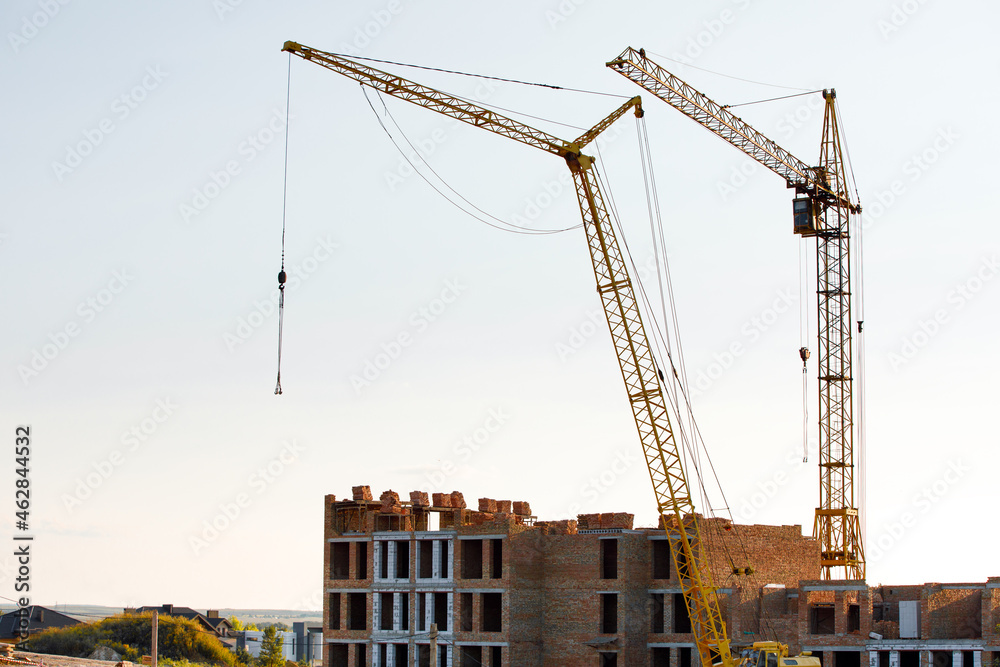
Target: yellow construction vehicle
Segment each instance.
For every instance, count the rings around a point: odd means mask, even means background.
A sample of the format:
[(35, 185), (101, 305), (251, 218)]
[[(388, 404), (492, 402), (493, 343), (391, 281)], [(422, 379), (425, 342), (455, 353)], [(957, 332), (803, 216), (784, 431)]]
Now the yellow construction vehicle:
[(282, 49), (381, 92), (562, 157), (573, 177), (599, 294), (612, 337), (655, 494), (661, 526), (671, 534), (671, 549), (702, 667), (718, 664), (731, 667), (753, 657), (752, 667), (768, 667), (786, 665), (820, 666), (818, 659), (806, 657), (787, 658), (787, 648), (774, 642), (754, 645), (743, 660), (734, 659), (709, 568), (706, 563), (692, 495), (681, 461), (680, 452), (668, 411), (659, 369), (650, 347), (631, 280), (596, 178), (593, 159), (580, 151), (629, 110), (642, 117), (641, 99), (635, 96), (572, 142), (566, 141), (468, 101), (337, 55), (288, 41)]
[(788, 647), (778, 642), (768, 641), (766, 642), (756, 642), (749, 648), (742, 651), (739, 661), (740, 667), (821, 667), (821, 661), (808, 652), (792, 657), (787, 657)]

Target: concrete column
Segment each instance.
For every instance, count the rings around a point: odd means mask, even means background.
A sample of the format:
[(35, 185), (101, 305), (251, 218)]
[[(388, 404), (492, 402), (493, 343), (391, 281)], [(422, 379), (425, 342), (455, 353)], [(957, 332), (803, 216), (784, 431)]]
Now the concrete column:
[(424, 596), (424, 623), (423, 627), (430, 628), (433, 622), (433, 595), (428, 593), (417, 593)]
[[(394, 579), (396, 575), (397, 542), (394, 540), (383, 543), (389, 549), (388, 554), (388, 579)], [(392, 659), (390, 656), (389, 660), (391, 663)]]
[(879, 655), (878, 651), (869, 651), (868, 653), (869, 667), (879, 667)]
[(670, 667), (679, 667), (679, 650), (675, 647), (670, 647), (669, 662)]
[(900, 658), (899, 651), (889, 651), (889, 667), (900, 667)]
[(402, 626), (402, 620), (401, 597), (400, 593), (393, 593), (393, 601), (392, 624), (394, 630), (399, 630)]
[(958, 650), (952, 650), (952, 667), (962, 667), (963, 661), (962, 651)]
[(973, 667), (982, 667), (982, 651), (978, 650), (973, 651)]
[(432, 578), (437, 579), (443, 578), (443, 574), (441, 571), (441, 549), (446, 543), (440, 540), (434, 540), (432, 543)]
[(920, 650), (919, 655), (920, 667), (933, 667), (933, 657), (931, 651), (925, 650)]

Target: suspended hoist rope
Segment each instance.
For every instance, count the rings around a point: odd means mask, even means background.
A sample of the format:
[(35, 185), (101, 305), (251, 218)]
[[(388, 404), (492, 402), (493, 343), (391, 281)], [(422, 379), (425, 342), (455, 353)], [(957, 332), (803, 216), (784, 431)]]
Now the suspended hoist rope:
[[(689, 462), (685, 469), (694, 471), (697, 485), (689, 490), (697, 492), (708, 516), (714, 516), (715, 511), (708, 496), (706, 482), (700, 455), (704, 452), (708, 461), (710, 471), (723, 498), (724, 511), (729, 512), (728, 505), (713, 463), (704, 446), (704, 442), (695, 422), (695, 428), (698, 436), (693, 442), (687, 431), (679, 422), (674, 429), (674, 434), (681, 446), (680, 451), (687, 454), (686, 458)], [(595, 169), (596, 175), (602, 186), (602, 190), (608, 193), (609, 211), (613, 225), (617, 228), (618, 234), (622, 241), (621, 246), (624, 257), (633, 270), (633, 275), (638, 277), (638, 271), (619, 217), (610, 186), (601, 172)], [(648, 296), (641, 280), (633, 281), (637, 287), (638, 305), (645, 313), (650, 322), (654, 343), (658, 341), (663, 348), (667, 345)], [(680, 408), (678, 396), (670, 392), (666, 392), (665, 397), (669, 402), (674, 414), (680, 417), (683, 413)], [(670, 364), (672, 373), (677, 376), (677, 370), (671, 359)], [(727, 546), (723, 544), (728, 559), (733, 562)], [(688, 405), (690, 404), (682, 390), (680, 394)]]
[[(652, 164), (652, 155), (643, 118), (636, 118), (636, 124), (650, 227), (664, 328), (661, 336), (670, 368), (671, 401), (681, 426), (681, 440), (692, 458), (696, 469), (701, 465), (699, 449), (690, 442), (688, 434), (693, 432), (693, 411), (689, 403), (686, 413), (681, 408), (681, 403), (672, 397), (687, 394), (688, 383), (676, 307), (671, 282), (661, 215)], [(706, 489), (702, 489), (702, 501), (706, 507), (712, 507)], [(676, 338), (678, 364), (674, 365), (673, 352)], [(661, 328), (657, 325), (654, 330), (658, 335)], [(666, 290), (662, 279), (666, 273)], [(668, 298), (671, 305), (668, 313), (667, 304)]]
[[(864, 303), (863, 274), (863, 218), (858, 214), (853, 214), (856, 222), (853, 235), (856, 240), (856, 262), (851, 275), (855, 276), (853, 290), (856, 295), (855, 305), (857, 314), (858, 390), (857, 434), (858, 438), (858, 473), (859, 483), (856, 501), (860, 517), (861, 543), (865, 543), (867, 531), (866, 492), (866, 430), (865, 385)], [(846, 157), (846, 170), (854, 190), (856, 203), (860, 208), (860, 199), (850, 154), (845, 125), (839, 102), (835, 100), (837, 121)]]
[(284, 262), (285, 258), (285, 242), (287, 199), (288, 150), (288, 124), (287, 120), (290, 106), (290, 85), (291, 55), (289, 51), (289, 59), (286, 95), (286, 109), (283, 188), (281, 250), (281, 268), (278, 275), (278, 285), (279, 289), (277, 371), (277, 377), (275, 391), (276, 396), (282, 394), (280, 373), (283, 332), (284, 293), (286, 278)]
[(806, 89), (799, 87), (795, 87), (773, 84), (742, 78), (703, 68), (658, 54), (647, 50), (647, 53), (661, 59), (667, 60), (688, 67), (723, 77), (764, 86), (791, 90), (806, 91)]
[(799, 96), (812, 95), (816, 93), (822, 92), (822, 89), (794, 94), (758, 100), (742, 103), (726, 105), (722, 105), (722, 108), (727, 109), (750, 105), (775, 101), (797, 97)]
[(572, 88), (554, 85), (493, 76), (419, 65), (366, 57), (333, 53), (332, 55), (353, 60), (361, 60), (399, 66), (459, 75), (530, 86), (559, 90), (619, 98), (624, 99), (630, 99), (629, 96), (598, 91)]
[(809, 335), (808, 326), (808, 308), (805, 295), (807, 278), (806, 277), (804, 256), (807, 252), (805, 239), (800, 239), (798, 246), (799, 274), (799, 292), (800, 344), (799, 353), (803, 364), (802, 371), (802, 379), (803, 441), (803, 463), (808, 463), (808, 433), (809, 429), (808, 416), (808, 376), (807, 361), (810, 355), (808, 344)]
[[(362, 83), (362, 91), (380, 126), (401, 155), (416, 173), (436, 192), (452, 205), (464, 213), (495, 229), (512, 233), (532, 235), (542, 235), (559, 233), (580, 228), (580, 224), (567, 228), (551, 230), (538, 230), (519, 226), (501, 219), (481, 209), (451, 187), (430, 165), (424, 158), (423, 162), (429, 170), (437, 177), (441, 184), (473, 208), (499, 224), (494, 223), (467, 210), (452, 199), (428, 178), (414, 163), (399, 144), (387, 127), (368, 96), (367, 89)], [(389, 111), (380, 95), (379, 98), (387, 115), (403, 136), (409, 146), (415, 149)]]
[[(729, 504), (694, 414), (686, 380), (686, 370), (680, 345), (680, 332), (676, 305), (666, 250), (664, 230), (652, 166), (652, 154), (648, 144), (648, 135), (641, 123), (637, 123), (640, 139), (640, 154), (643, 161), (644, 179), (648, 175), (647, 205), (656, 223), (654, 229), (654, 253), (657, 249), (655, 237), (659, 238), (659, 250), (662, 254), (670, 313), (663, 312), (664, 321), (672, 321), (678, 349), (678, 357), (682, 367), (680, 375), (674, 365), (669, 351), (671, 344), (670, 332), (660, 328), (637, 270), (620, 222), (610, 185), (605, 183), (613, 222), (621, 235), (623, 251), (635, 274), (641, 306), (651, 321), (654, 341), (666, 349), (674, 388), (680, 382), (678, 395), (684, 399), (690, 423), (690, 429), (680, 429), (679, 438), (690, 456), (693, 438), (698, 453), (704, 452), (710, 470), (723, 501), (721, 511), (727, 514), (734, 527), (733, 533), (744, 564), (749, 563), (749, 550), (743, 538), (742, 532), (736, 527)], [(723, 530), (717, 525), (709, 524), (713, 528), (706, 533), (709, 551), (712, 543), (719, 545), (731, 566), (735, 569), (736, 563), (727, 541), (720, 538)], [(714, 515), (714, 510), (710, 502), (699, 456), (693, 463), (700, 491), (709, 515)], [(765, 636), (772, 636), (774, 632), (770, 616), (765, 613), (761, 618)], [(678, 417), (682, 414), (679, 409), (678, 396), (668, 392), (667, 398)], [(758, 589), (761, 584), (752, 570), (746, 578)], [(729, 572), (726, 581), (736, 576), (735, 572)], [(601, 179), (599, 170), (596, 175)]]
[[(666, 298), (670, 305), (670, 320), (676, 344), (680, 366), (680, 377), (675, 376), (676, 380), (680, 382), (680, 388), (685, 396), (690, 393), (690, 386), (687, 371), (687, 367), (675, 299), (662, 219), (653, 169), (652, 154), (644, 119), (638, 119), (640, 123), (642, 141), (644, 145), (650, 180), (650, 187), (654, 204), (659, 241), (659, 256), (657, 260), (657, 270), (659, 275), (659, 257), (662, 257), (666, 286)], [(691, 426), (690, 432), (694, 432), (694, 416), (693, 407), (690, 402), (686, 402), (689, 422)], [(667, 318), (666, 304), (662, 303), (662, 309), (665, 323)], [(661, 302), (663, 299), (663, 288), (661, 284)]]

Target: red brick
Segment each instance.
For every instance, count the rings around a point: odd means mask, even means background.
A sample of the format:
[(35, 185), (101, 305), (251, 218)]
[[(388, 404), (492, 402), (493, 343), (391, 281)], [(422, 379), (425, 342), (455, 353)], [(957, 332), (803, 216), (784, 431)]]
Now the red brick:
[(480, 512), (497, 512), (497, 501), (493, 499), (487, 498), (480, 498), (478, 501), (478, 508)]

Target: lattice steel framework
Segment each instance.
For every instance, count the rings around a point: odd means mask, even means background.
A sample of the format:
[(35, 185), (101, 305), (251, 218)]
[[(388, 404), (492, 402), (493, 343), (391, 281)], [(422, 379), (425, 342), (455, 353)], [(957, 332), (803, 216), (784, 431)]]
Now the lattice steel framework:
[(836, 114), (834, 91), (824, 91), (825, 107), (820, 163), (816, 171), (824, 187), (817, 197), (817, 284), (818, 306), (820, 444), (820, 505), (815, 514), (814, 535), (820, 541), (824, 579), (833, 578), (834, 569), (844, 567), (848, 579), (865, 579), (865, 564), (858, 512), (854, 505), (853, 483), (852, 332), (849, 223), (851, 210), (840, 199), (825, 195), (825, 192), (848, 192)]
[(655, 362), (647, 338), (633, 288), (604, 200), (596, 181), (592, 158), (581, 153), (581, 149), (631, 108), (641, 117), (641, 98), (634, 97), (573, 142), (567, 142), (469, 102), (330, 53), (319, 51), (288, 41), (283, 49), (383, 92), (481, 128), (563, 157), (572, 171), (598, 289), (616, 351), (653, 486), (662, 525), (671, 535), (670, 543), (703, 667), (710, 667), (719, 660), (728, 667), (733, 665), (730, 647), (711, 574), (705, 560), (693, 500), (685, 474)]
[(650, 92), (784, 178), (787, 186), (808, 197), (815, 227), (797, 232), (817, 237), (817, 283), (819, 358), (819, 398), (820, 500), (815, 516), (814, 535), (821, 542), (823, 578), (830, 579), (842, 568), (846, 579), (865, 579), (865, 565), (858, 512), (854, 505), (853, 482), (852, 355), (851, 338), (849, 216), (860, 212), (860, 206), (851, 201), (847, 186), (834, 106), (835, 92), (824, 92), (826, 107), (819, 167), (811, 167), (753, 128), (746, 122), (646, 57), (644, 50), (629, 48), (606, 65)]
[(573, 173), (599, 292), (616, 350), (654, 491), (662, 525), (668, 532), (677, 534), (669, 540), (703, 667), (710, 667), (719, 660), (725, 665), (732, 665), (729, 641), (710, 572), (701, 549), (700, 529), (694, 513), (695, 508), (668, 413), (657, 367), (651, 352), (633, 290), (603, 199), (590, 170), (574, 169)]

